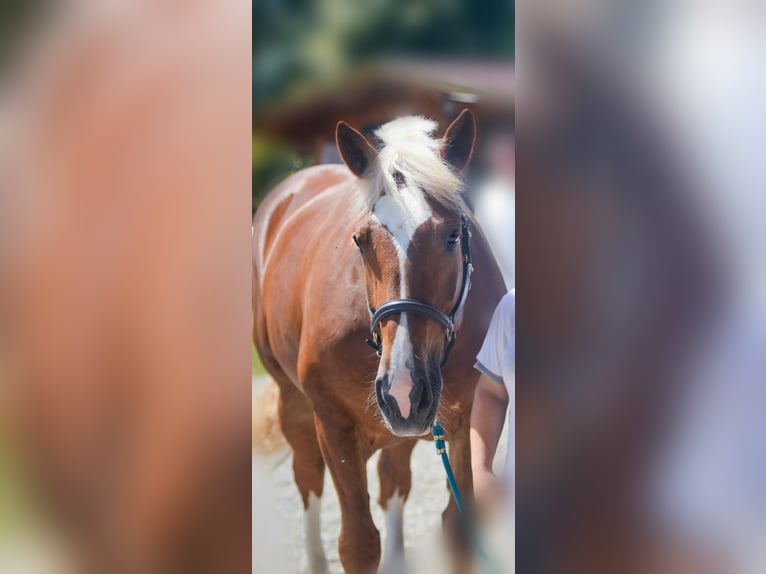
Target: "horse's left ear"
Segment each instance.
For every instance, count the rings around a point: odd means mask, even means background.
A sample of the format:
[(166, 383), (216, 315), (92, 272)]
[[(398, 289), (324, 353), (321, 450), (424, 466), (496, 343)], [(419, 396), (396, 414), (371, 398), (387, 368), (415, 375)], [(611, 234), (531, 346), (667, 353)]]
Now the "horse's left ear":
[(440, 152), (443, 158), (458, 171), (464, 168), (470, 160), (472, 155), (476, 134), (476, 124), (475, 119), (471, 111), (466, 107), (450, 125), (447, 129), (442, 139), (440, 146)]

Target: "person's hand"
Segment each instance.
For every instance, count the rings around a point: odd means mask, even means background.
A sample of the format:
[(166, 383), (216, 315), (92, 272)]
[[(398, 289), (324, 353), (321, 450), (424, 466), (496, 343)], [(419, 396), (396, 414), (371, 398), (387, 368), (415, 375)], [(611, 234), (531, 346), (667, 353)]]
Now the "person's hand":
[(480, 469), (474, 471), (473, 477), (474, 483), (474, 491), (478, 516), (482, 521), (491, 522), (494, 518), (503, 508), (504, 494), (502, 486), (492, 471), (488, 469)]

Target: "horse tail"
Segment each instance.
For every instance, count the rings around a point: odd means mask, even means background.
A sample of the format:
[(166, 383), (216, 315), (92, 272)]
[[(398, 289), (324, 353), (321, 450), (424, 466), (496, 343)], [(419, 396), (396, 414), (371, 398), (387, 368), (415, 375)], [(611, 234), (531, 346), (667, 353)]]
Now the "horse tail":
[(274, 380), (269, 377), (264, 384), (254, 386), (252, 396), (252, 445), (254, 453), (266, 458), (273, 459), (277, 465), (282, 463), (290, 454), (290, 449), (286, 439), (280, 428), (279, 413), (279, 388)]

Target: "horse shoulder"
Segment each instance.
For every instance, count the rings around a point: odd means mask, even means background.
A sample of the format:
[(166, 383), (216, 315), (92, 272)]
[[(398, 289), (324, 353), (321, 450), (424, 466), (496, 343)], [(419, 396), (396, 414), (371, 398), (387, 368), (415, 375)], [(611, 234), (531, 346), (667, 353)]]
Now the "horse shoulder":
[[(301, 369), (308, 370), (318, 362), (334, 364), (334, 357), (352, 332), (358, 333), (359, 326), (366, 315), (364, 304), (349, 304), (364, 294), (359, 287), (362, 280), (360, 271), (356, 269), (356, 253), (351, 242), (353, 223), (346, 214), (351, 186), (342, 171), (335, 169), (330, 173), (337, 176), (335, 186), (314, 193), (297, 208), (290, 207), (290, 215), (283, 217), (278, 234), (274, 237), (261, 267), (261, 284), (260, 288), (262, 319), (272, 350), (296, 384), (311, 378), (301, 374)], [(357, 334), (357, 341), (364, 338)]]

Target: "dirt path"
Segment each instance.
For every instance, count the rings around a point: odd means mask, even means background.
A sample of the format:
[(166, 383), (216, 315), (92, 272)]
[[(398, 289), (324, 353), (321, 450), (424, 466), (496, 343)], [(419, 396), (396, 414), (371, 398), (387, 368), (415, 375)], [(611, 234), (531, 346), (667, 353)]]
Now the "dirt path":
[[(419, 541), (433, 540), (440, 529), (441, 513), (447, 504), (448, 500), (443, 471), (430, 443), (423, 442), (417, 446), (412, 457), (413, 488), (405, 510), (405, 544), (408, 551), (415, 552)], [(279, 560), (284, 568), (272, 572), (298, 573), (304, 540), (303, 523), (303, 508), (297, 488), (293, 482), (291, 457), (271, 472), (257, 461), (253, 465), (258, 471), (258, 479), (267, 482), (279, 525), (287, 538), (283, 550), (286, 560)], [(324, 546), (332, 573), (342, 574), (337, 548), (340, 525), (340, 516), (336, 493), (327, 474), (325, 491), (322, 501), (322, 526)], [(377, 498), (378, 480), (376, 469), (378, 454), (368, 462), (368, 477), (372, 501)], [(383, 515), (377, 504), (372, 502), (373, 518), (382, 535), (385, 537)], [(258, 526), (258, 530), (266, 526), (262, 521), (264, 514), (257, 516), (254, 512), (254, 521)], [(259, 570), (254, 567), (253, 571), (268, 574), (270, 570)]]

